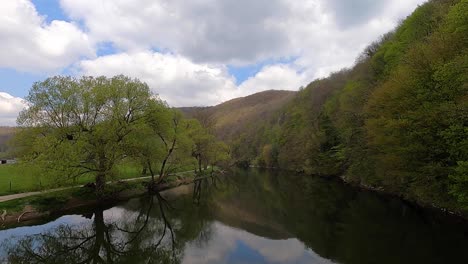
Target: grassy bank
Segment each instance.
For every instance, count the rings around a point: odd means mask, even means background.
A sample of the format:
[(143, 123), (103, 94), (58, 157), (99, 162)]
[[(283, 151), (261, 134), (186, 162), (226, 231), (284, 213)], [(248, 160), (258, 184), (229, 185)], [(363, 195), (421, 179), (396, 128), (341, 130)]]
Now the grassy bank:
[[(5, 195), (24, 192), (45, 190), (59, 187), (63, 187), (86, 184), (86, 183), (95, 181), (92, 175), (85, 175), (76, 179), (68, 179), (64, 177), (59, 179), (46, 175), (41, 174), (38, 170), (33, 167), (26, 168), (16, 164), (0, 165), (0, 195)], [(133, 164), (125, 164), (118, 167), (115, 179), (124, 179), (142, 176), (139, 167)]]
[[(97, 198), (93, 189), (84, 187), (78, 187), (54, 192), (41, 194), (23, 198), (2, 202), (0, 208), (7, 211), (8, 214), (21, 212), (25, 211), (25, 208), (29, 208), (31, 211), (42, 212), (49, 212), (62, 209), (72, 200), (79, 200), (81, 203), (89, 201), (95, 201)], [(144, 185), (148, 180), (142, 180), (127, 182), (118, 182), (108, 185), (106, 188), (104, 197), (111, 198), (124, 191), (146, 191)]]
[[(149, 182), (148, 178), (131, 181), (119, 181), (107, 185), (102, 200), (98, 199), (93, 189), (86, 187), (80, 187), (40, 194), (32, 196), (8, 201), (0, 203), (0, 215), (2, 215), (0, 221), (0, 229), (9, 228), (33, 223), (54, 216), (61, 215), (94, 206), (112, 206), (121, 201), (147, 194), (147, 186)], [(158, 190), (162, 191), (182, 185), (192, 183), (196, 175), (192, 172), (182, 172), (170, 176), (162, 183), (158, 186)], [(212, 174), (207, 170), (207, 175)], [(208, 176), (200, 176), (203, 178)]]
[[(0, 165), (0, 196), (5, 195), (34, 191), (39, 191), (61, 187), (66, 187), (87, 184), (85, 183), (94, 182), (94, 177), (91, 175), (85, 175), (76, 179), (69, 179), (65, 177), (58, 179), (51, 176), (42, 174), (40, 171), (32, 166), (21, 166), (17, 164)], [(108, 178), (109, 181), (118, 180), (147, 176), (149, 175), (142, 175), (142, 169), (140, 165), (130, 162), (126, 162), (117, 166), (114, 176)], [(183, 171), (192, 170), (191, 166), (182, 166), (176, 171)]]

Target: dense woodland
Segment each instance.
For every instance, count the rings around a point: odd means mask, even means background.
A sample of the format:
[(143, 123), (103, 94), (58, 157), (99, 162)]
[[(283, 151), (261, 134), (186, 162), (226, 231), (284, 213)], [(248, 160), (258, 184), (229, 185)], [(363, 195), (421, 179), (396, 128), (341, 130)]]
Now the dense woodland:
[[(332, 74), (328, 78), (316, 80), (301, 90), (278, 110), (272, 109), (272, 117), (265, 120), (264, 115), (258, 115), (239, 133), (226, 136), (223, 128), (217, 131), (219, 137), (230, 142), (232, 156), (240, 164), (251, 164), (269, 167), (278, 167), (323, 176), (341, 176), (347, 181), (384, 190), (421, 203), (459, 209), (468, 207), (468, 0), (432, 0), (419, 7), (393, 31), (386, 34), (366, 48), (356, 62), (354, 67)], [(244, 108), (240, 107), (236, 114), (242, 115)], [(215, 123), (219, 118), (212, 114)]]

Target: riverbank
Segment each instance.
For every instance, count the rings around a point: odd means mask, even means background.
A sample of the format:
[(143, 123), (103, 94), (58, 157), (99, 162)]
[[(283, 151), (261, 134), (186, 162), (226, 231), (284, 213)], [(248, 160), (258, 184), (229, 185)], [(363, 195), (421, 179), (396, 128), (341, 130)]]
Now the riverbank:
[[(61, 187), (59, 188), (49, 189), (41, 191), (37, 191), (18, 193), (7, 195), (0, 196), (0, 203), (8, 201), (27, 197), (35, 195), (42, 195), (47, 193), (60, 191), (69, 189), (78, 188), (84, 187), (86, 185), (74, 185), (76, 186)], [(152, 177), (150, 176), (139, 176), (141, 177), (129, 178), (123, 178), (118, 180), (119, 182), (123, 182), (138, 181), (149, 179)], [(181, 175), (185, 173), (189, 173), (193, 172), (193, 170), (189, 170), (191, 171), (178, 172), (174, 174), (174, 176)], [(111, 184), (115, 182), (116, 181), (109, 181), (105, 183), (107, 184)]]
[[(43, 192), (47, 190), (65, 188), (75, 187), (83, 185), (94, 180), (94, 175), (84, 175), (76, 179), (68, 179), (64, 177), (59, 179), (56, 178), (51, 175), (42, 174), (40, 170), (31, 164), (27, 165), (17, 163), (15, 164), (8, 164), (0, 165), (0, 196), (19, 194), (29, 192)], [(114, 180), (121, 180), (135, 178), (141, 175), (141, 169), (138, 165), (128, 161), (116, 166), (116, 176)], [(190, 169), (188, 168), (182, 168), (182, 172)]]
[[(0, 203), (0, 230), (10, 228), (27, 225), (43, 221), (49, 221), (54, 218), (58, 217), (67, 213), (79, 211), (91, 207), (110, 207), (120, 202), (148, 194), (148, 179), (141, 179), (133, 181), (119, 181), (108, 185), (105, 191), (104, 198), (99, 200), (94, 193), (94, 189), (86, 187), (71, 188), (54, 192), (45, 193), (23, 198)], [(174, 178), (170, 181), (158, 185), (156, 191), (163, 191), (192, 183), (198, 180), (204, 179), (213, 176), (203, 176), (199, 177), (185, 175), (184, 177), (180, 177)]]
[(468, 221), (468, 212), (462, 209), (440, 206), (434, 203), (429, 203), (420, 201), (412, 197), (406, 196), (403, 194), (386, 190), (383, 186), (373, 186), (355, 182), (349, 180), (343, 176), (334, 177), (332, 178), (337, 178), (344, 183), (353, 187), (372, 192), (378, 193), (381, 195), (395, 197), (401, 200), (414, 206), (429, 210), (435, 211), (444, 214), (459, 217), (463, 221)]
[(260, 166), (250, 165), (249, 168), (254, 168), (268, 170), (273, 170), (284, 171), (297, 174), (302, 175), (306, 177), (318, 177), (326, 179), (336, 179), (342, 182), (355, 188), (372, 192), (378, 193), (382, 195), (394, 197), (400, 199), (405, 202), (410, 204), (421, 208), (435, 211), (452, 216), (460, 217), (462, 221), (468, 221), (468, 211), (461, 208), (450, 207), (440, 206), (434, 203), (430, 203), (421, 201), (413, 197), (408, 196), (401, 193), (395, 192), (390, 191), (381, 186), (375, 186), (367, 185), (361, 182), (352, 181), (346, 178), (343, 174), (339, 175), (313, 175), (302, 172), (275, 167), (264, 167)]

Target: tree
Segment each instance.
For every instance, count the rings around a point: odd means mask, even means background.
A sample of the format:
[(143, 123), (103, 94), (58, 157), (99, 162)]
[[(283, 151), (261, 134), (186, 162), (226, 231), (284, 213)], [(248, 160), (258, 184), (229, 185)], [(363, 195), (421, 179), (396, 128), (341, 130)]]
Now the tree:
[(228, 146), (223, 142), (221, 141), (215, 140), (211, 142), (211, 143), (205, 156), (206, 163), (205, 164), (205, 170), (209, 164), (211, 167), (213, 173), (213, 170), (214, 166), (220, 166), (225, 167), (229, 165), (228, 163), (230, 159), (229, 150)]
[[(145, 116), (145, 126), (140, 129), (132, 140), (129, 147), (132, 151), (132, 155), (143, 164), (144, 168), (148, 169), (151, 175), (151, 179), (150, 190), (162, 181), (180, 165), (185, 163), (190, 153), (190, 141), (186, 134), (187, 123), (183, 118), (181, 113), (177, 110), (168, 108), (166, 104), (158, 100), (152, 99), (148, 106)], [(158, 175), (157, 179), (154, 177)]]
[(126, 142), (135, 133), (137, 128), (142, 125), (151, 94), (147, 85), (137, 80), (120, 75), (111, 78), (101, 77), (83, 77), (79, 79), (68, 77), (56, 76), (34, 84), (26, 98), (28, 107), (20, 113), (17, 123), (31, 132), (25, 133), (20, 133), (16, 141), (22, 144), (22, 161), (30, 161), (38, 164), (49, 173), (55, 173), (60, 177), (65, 176), (72, 178), (90, 174), (95, 177), (96, 193), (100, 196), (104, 188), (107, 176), (111, 174), (117, 162), (121, 160), (127, 155)]
[(229, 159), (228, 151), (228, 147), (222, 142), (217, 140), (209, 131), (200, 124), (196, 119), (190, 120), (190, 121), (188, 134), (192, 141), (192, 149), (191, 151), (192, 157), (196, 159), (197, 163), (197, 170), (200, 175), (209, 165), (214, 165), (221, 161), (225, 161)]

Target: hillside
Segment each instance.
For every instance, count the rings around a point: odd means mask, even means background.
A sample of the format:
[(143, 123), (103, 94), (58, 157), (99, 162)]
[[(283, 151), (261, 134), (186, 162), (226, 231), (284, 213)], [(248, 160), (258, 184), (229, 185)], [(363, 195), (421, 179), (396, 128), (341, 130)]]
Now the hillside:
[[(432, 0), (420, 6), (395, 29), (370, 45), (364, 50), (353, 68), (338, 72), (327, 78), (314, 81), (300, 91), (269, 119), (260, 118), (247, 125), (255, 129), (244, 130), (238, 140), (231, 143), (232, 156), (240, 163), (278, 167), (323, 176), (342, 176), (346, 181), (383, 190), (423, 204), (460, 210), (468, 207), (468, 0)], [(222, 116), (230, 111), (222, 111), (216, 119), (223, 125)]]
[(189, 107), (179, 108), (187, 117), (196, 118), (207, 127), (211, 127), (218, 138), (230, 142), (248, 129), (253, 124), (259, 121), (271, 118), (274, 113), (286, 105), (285, 104), (292, 100), (297, 92), (292, 91), (274, 90), (268, 90), (244, 97), (236, 98), (212, 107)]

